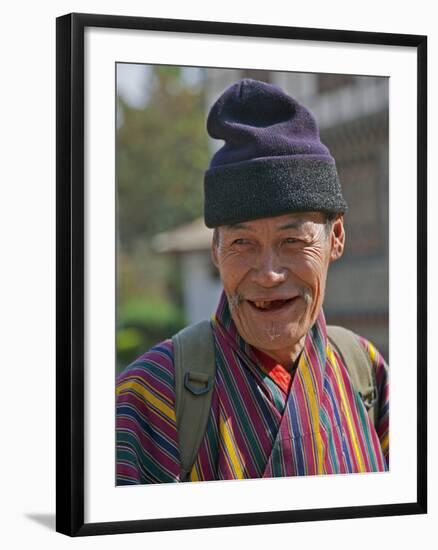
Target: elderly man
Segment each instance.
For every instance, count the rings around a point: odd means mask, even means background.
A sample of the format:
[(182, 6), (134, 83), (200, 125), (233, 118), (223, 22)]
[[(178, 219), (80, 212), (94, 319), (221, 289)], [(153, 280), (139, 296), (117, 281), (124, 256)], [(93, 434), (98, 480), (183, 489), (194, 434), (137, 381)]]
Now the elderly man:
[[(245, 78), (227, 89), (211, 108), (207, 123), (208, 134), (225, 142), (213, 157), (205, 176), (205, 223), (213, 229), (212, 258), (220, 273), (224, 291), (212, 320), (186, 329), (180, 334), (153, 347), (120, 374), (117, 385), (117, 484), (134, 484), (384, 471), (388, 469), (388, 394), (387, 365), (372, 344), (361, 337), (327, 328), (322, 310), (328, 267), (343, 254), (345, 237), (343, 219), (346, 209), (333, 157), (320, 141), (316, 122), (308, 110), (276, 86)], [(366, 400), (363, 377), (371, 379), (371, 400)]]

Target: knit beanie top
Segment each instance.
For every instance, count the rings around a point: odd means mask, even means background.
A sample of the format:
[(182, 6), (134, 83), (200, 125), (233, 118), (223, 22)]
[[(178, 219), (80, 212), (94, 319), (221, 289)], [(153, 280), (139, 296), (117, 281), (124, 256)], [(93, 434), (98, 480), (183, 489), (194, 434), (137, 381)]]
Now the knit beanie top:
[(347, 206), (343, 198), (334, 160), (326, 146), (321, 143), (316, 122), (312, 114), (303, 106), (277, 86), (250, 79), (243, 79), (229, 87), (212, 106), (207, 121), (207, 130), (211, 137), (224, 140), (224, 144), (213, 156), (204, 177), (205, 222), (208, 227), (232, 224), (259, 218), (276, 216), (290, 212), (307, 211), (346, 212)]

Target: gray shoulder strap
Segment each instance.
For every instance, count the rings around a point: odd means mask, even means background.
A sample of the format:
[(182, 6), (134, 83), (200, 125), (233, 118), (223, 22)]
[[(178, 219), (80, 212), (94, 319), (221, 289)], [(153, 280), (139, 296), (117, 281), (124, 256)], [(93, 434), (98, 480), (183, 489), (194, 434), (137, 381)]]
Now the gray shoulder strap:
[(327, 326), (327, 333), (332, 343), (342, 358), (350, 376), (353, 386), (359, 393), (373, 423), (375, 426), (378, 416), (378, 395), (374, 369), (371, 360), (361, 345), (356, 335), (351, 331), (342, 327), (336, 326)]
[(175, 405), (181, 464), (180, 481), (186, 481), (194, 462), (206, 429), (210, 409), (215, 377), (215, 349), (212, 329), (209, 321), (203, 321), (185, 328), (172, 337), (174, 354), (176, 401)]

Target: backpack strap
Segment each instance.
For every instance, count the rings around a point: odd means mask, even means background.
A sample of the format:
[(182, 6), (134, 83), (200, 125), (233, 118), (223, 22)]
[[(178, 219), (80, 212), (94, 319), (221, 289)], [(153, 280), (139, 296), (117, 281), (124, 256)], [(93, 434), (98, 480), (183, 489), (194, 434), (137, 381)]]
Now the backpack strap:
[[(172, 337), (175, 375), (175, 395), (176, 421), (178, 432), (181, 463), (180, 481), (187, 481), (189, 475), (205, 433), (210, 410), (216, 369), (214, 341), (210, 321), (202, 321), (185, 328)], [(378, 394), (373, 364), (354, 333), (342, 327), (336, 326), (327, 326), (327, 333), (331, 342), (343, 360), (354, 387), (360, 396), (374, 425), (378, 416)]]
[(207, 422), (210, 410), (215, 376), (215, 352), (214, 341), (210, 321), (202, 321), (185, 328), (172, 337), (173, 346), (175, 377), (175, 395), (176, 421), (178, 432), (181, 466), (180, 481), (186, 481), (194, 462), (207, 427)]
[(378, 392), (373, 365), (370, 358), (361, 345), (356, 335), (351, 331), (342, 327), (336, 326), (327, 326), (327, 333), (331, 342), (343, 360), (348, 372), (354, 388), (359, 394), (367, 410), (369, 416), (375, 427), (378, 416)]

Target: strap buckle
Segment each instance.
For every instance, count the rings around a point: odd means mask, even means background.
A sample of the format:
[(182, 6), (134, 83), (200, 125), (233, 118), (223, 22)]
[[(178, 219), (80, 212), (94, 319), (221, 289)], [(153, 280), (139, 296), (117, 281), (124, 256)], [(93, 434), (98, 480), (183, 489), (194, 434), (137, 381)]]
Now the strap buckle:
[[(204, 374), (193, 372), (186, 372), (184, 376), (184, 387), (188, 390), (194, 395), (202, 395), (208, 393), (211, 389), (213, 382), (213, 377)], [(191, 382), (195, 382), (204, 386), (200, 387), (191, 383)]]
[(376, 387), (369, 387), (364, 393), (358, 392), (367, 410), (371, 409), (374, 406), (378, 399), (378, 393)]

